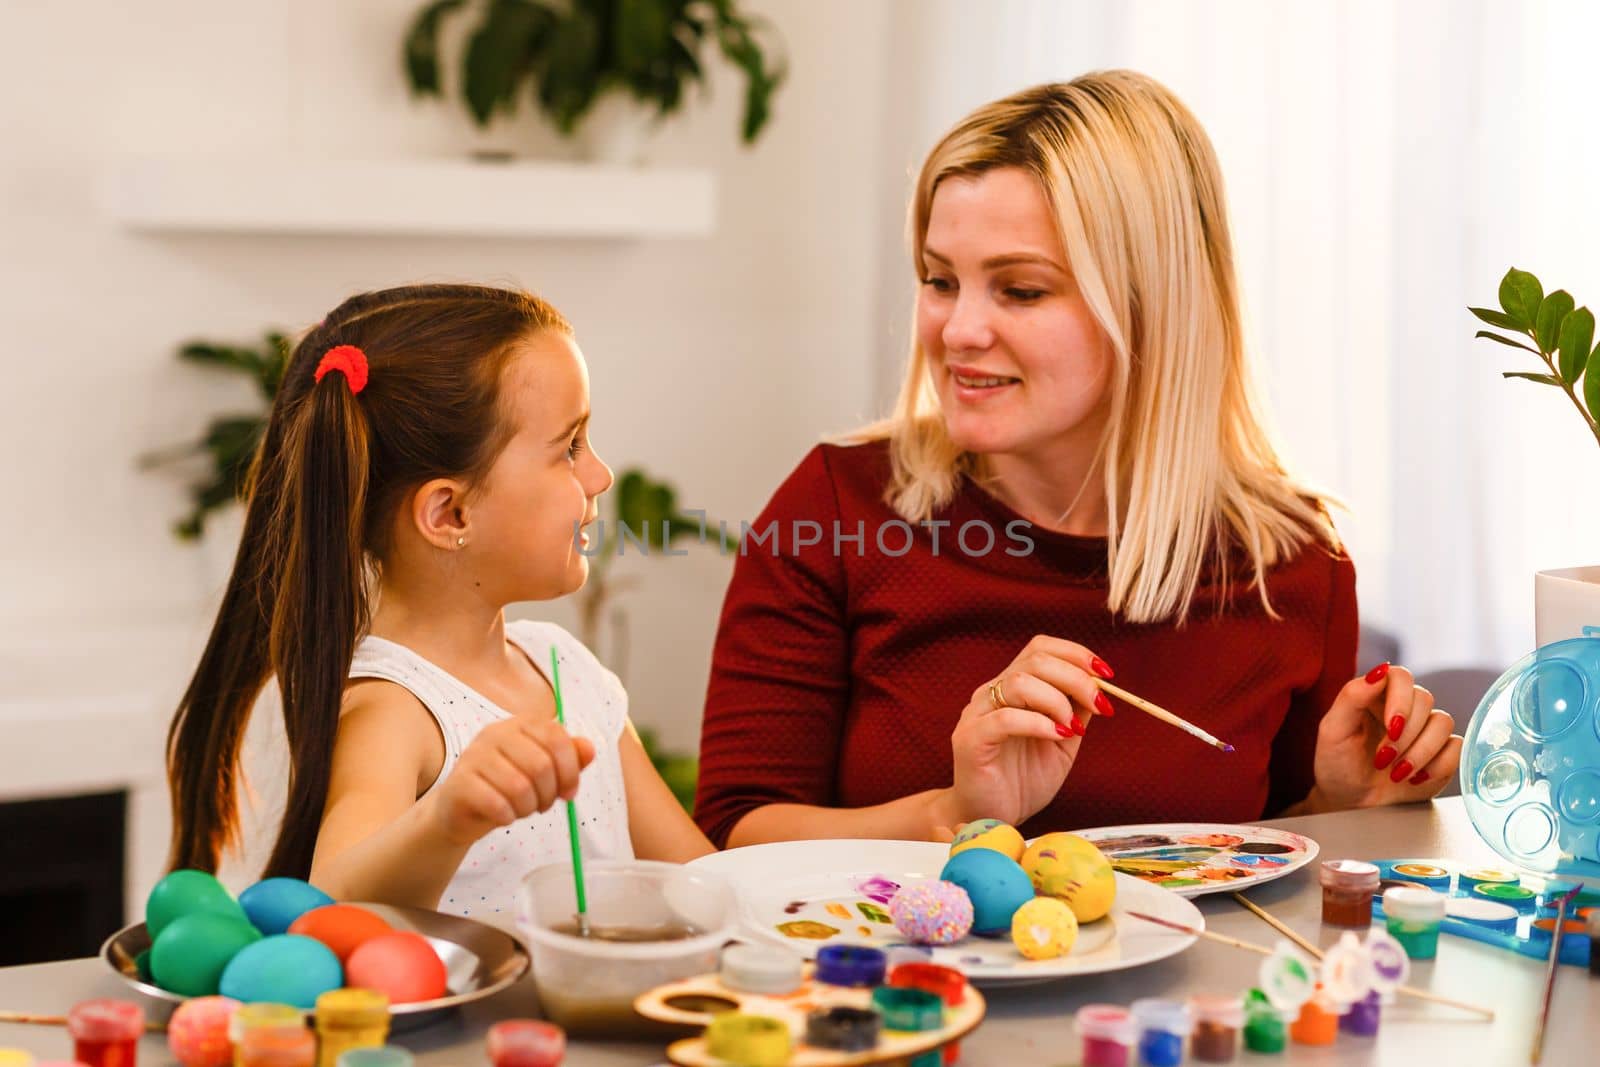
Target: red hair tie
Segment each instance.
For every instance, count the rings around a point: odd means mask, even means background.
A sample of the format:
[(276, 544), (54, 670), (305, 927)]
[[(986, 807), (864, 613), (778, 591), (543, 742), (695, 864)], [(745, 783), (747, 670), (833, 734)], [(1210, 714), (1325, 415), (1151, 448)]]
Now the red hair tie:
[(361, 392), (368, 382), (369, 370), (367, 358), (361, 349), (353, 345), (342, 344), (329, 349), (322, 358), (314, 373), (314, 381), (319, 383), (329, 371), (336, 370), (342, 372), (353, 395)]

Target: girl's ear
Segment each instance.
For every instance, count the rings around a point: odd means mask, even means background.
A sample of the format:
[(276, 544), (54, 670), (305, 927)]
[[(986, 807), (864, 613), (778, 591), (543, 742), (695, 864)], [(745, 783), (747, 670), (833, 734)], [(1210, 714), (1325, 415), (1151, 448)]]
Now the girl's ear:
[(457, 551), (470, 541), (466, 509), (466, 487), (454, 479), (434, 479), (422, 485), (411, 497), (411, 515), (413, 524), (424, 540), (442, 550)]

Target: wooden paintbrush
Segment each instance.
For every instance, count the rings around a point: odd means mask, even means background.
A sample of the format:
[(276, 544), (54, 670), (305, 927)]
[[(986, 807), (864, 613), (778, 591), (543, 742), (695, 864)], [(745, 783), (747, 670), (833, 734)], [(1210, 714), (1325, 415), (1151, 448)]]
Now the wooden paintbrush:
[(1543, 1046), (1552, 999), (1554, 982), (1560, 963), (1560, 950), (1568, 906), (1583, 888), (1581, 882), (1558, 899), (1556, 920), (1552, 933), (1552, 941), (1540, 1013), (1530, 1057), (1530, 1064), (1541, 1063)]
[(1224, 752), (1230, 753), (1236, 751), (1233, 746), (1222, 741), (1194, 724), (1171, 712), (1115, 685), (1103, 679), (1096, 678), (1095, 682), (1099, 688), (1159, 720), (1182, 730)]
[[(66, 1026), (69, 1021), (66, 1015), (49, 1015), (9, 1011), (0, 1011), (0, 1023), (57, 1026)], [(147, 1032), (165, 1032), (167, 1028), (165, 1024), (147, 1021), (144, 1027)]]

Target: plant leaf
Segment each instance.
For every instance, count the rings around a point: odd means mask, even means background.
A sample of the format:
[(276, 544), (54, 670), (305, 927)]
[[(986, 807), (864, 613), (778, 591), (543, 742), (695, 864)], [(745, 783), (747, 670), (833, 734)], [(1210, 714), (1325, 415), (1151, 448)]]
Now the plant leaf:
[(538, 82), (537, 97), (542, 107), (564, 135), (570, 135), (580, 119), (606, 84), (602, 50), (602, 37), (599, 22), (591, 12), (575, 6), (569, 15), (557, 20), (544, 41), (536, 74)]
[(1535, 333), (1536, 341), (1541, 352), (1547, 354), (1554, 352), (1558, 345), (1562, 322), (1573, 310), (1575, 301), (1565, 290), (1557, 290), (1542, 299), (1536, 316)]
[(1553, 375), (1528, 372), (1502, 372), (1504, 378), (1517, 378), (1559, 387), (1563, 384), (1559, 378)]
[(463, 60), (463, 91), (468, 110), (480, 126), (486, 126), (496, 110), (514, 112), (518, 83), (529, 71), (532, 57), (555, 22), (555, 16), (547, 9), (528, 0), (493, 0), (483, 21), (469, 41)]
[(1480, 330), (1475, 333), (1474, 337), (1488, 339), (1505, 345), (1523, 350), (1538, 356), (1542, 355), (1531, 346), (1510, 338), (1488, 331)]
[(403, 52), (408, 81), (414, 95), (420, 97), (440, 95), (438, 34), (440, 23), (445, 16), (462, 6), (465, 0), (436, 0), (423, 9), (413, 22), (404, 39)]
[(1593, 342), (1595, 322), (1593, 314), (1586, 306), (1569, 313), (1563, 321), (1558, 338), (1560, 375), (1564, 381), (1570, 384), (1576, 384), (1583, 373)]
[(1527, 331), (1533, 329), (1538, 311), (1543, 298), (1542, 286), (1536, 277), (1530, 273), (1512, 267), (1501, 281), (1498, 294), (1503, 310), (1517, 322), (1517, 328)]
[(1588, 356), (1583, 384), (1583, 396), (1590, 416), (1594, 418), (1594, 413), (1600, 409), (1600, 346), (1596, 346), (1595, 350)]
[(1499, 328), (1515, 330), (1519, 329), (1516, 321), (1504, 313), (1487, 308), (1469, 307), (1469, 311), (1482, 321)]

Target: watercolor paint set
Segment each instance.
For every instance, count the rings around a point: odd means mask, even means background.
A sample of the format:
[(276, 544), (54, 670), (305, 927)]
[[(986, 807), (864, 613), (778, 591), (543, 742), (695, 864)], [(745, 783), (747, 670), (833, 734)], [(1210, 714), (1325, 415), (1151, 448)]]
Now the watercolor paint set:
[[(1467, 866), (1443, 859), (1402, 859), (1374, 860), (1384, 889), (1399, 885), (1420, 886), (1444, 895), (1445, 913), (1438, 930), (1540, 960), (1549, 958), (1556, 917), (1555, 901), (1576, 886), (1572, 881), (1524, 874), (1511, 870)], [(1600, 914), (1600, 891), (1587, 888), (1579, 892), (1569, 909), (1561, 942), (1560, 963), (1588, 967), (1592, 950), (1586, 924), (1590, 914)], [(1382, 892), (1372, 896), (1372, 917), (1386, 919)]]

